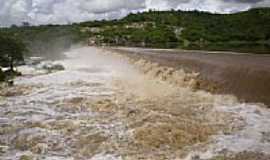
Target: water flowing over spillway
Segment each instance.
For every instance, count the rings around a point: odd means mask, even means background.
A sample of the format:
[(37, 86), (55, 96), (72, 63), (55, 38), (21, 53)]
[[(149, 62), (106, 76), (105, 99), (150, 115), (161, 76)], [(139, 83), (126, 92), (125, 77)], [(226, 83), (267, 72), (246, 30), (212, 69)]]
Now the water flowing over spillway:
[(196, 91), (188, 86), (178, 87), (161, 80), (153, 78), (149, 75), (143, 74), (136, 64), (131, 64), (126, 57), (102, 49), (87, 47), (74, 49), (66, 53), (67, 58), (57, 62), (64, 66), (65, 70), (51, 73), (47, 73), (33, 66), (25, 66), (18, 68), (23, 72), (24, 76), (17, 78), (14, 87), (2, 89), (0, 99), (0, 160), (26, 160), (30, 159), (59, 160), (67, 160), (88, 159), (95, 160), (172, 159), (210, 159), (222, 153), (235, 154), (243, 152), (255, 152), (270, 155), (270, 111), (262, 105), (256, 104), (240, 104), (235, 97), (228, 95), (215, 95), (202, 91)]

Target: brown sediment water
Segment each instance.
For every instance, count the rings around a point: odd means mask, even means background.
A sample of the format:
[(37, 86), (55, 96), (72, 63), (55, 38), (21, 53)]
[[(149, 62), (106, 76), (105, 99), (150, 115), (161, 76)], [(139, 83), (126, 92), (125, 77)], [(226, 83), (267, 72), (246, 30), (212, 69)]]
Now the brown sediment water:
[(7, 160), (35, 159), (54, 160), (150, 160), (159, 160), (176, 159), (191, 160), (197, 157), (207, 160), (224, 153), (228, 154), (241, 153), (245, 151), (260, 153), (267, 156), (270, 152), (269, 134), (270, 130), (270, 111), (257, 104), (250, 104), (240, 103), (233, 95), (215, 95), (197, 88), (197, 79), (199, 75), (197, 72), (187, 72), (183, 69), (164, 66), (142, 58), (134, 59), (120, 53), (92, 47), (81, 47), (65, 53), (67, 59), (55, 62), (64, 66), (66, 70), (55, 72), (44, 72), (35, 66), (23, 66), (18, 69), (23, 72), (24, 76), (15, 79), (15, 86), (8, 88), (1, 88), (0, 101), (0, 159)]
[(243, 102), (248, 102), (263, 103), (269, 106), (270, 104), (270, 55), (252, 54), (245, 54), (229, 52), (219, 52), (197, 51), (173, 50), (146, 49), (140, 48), (112, 48), (116, 51), (127, 55), (135, 59), (143, 59), (150, 62), (160, 64), (158, 65), (178, 69), (183, 69), (188, 72), (195, 72), (201, 74), (196, 78), (199, 82), (197, 85), (198, 89), (203, 89), (213, 93), (226, 94), (232, 94), (238, 97)]

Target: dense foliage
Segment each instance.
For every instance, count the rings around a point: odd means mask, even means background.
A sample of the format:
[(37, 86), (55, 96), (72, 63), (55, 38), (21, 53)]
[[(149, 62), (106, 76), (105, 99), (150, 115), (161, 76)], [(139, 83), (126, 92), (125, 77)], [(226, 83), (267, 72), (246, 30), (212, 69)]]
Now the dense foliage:
[[(12, 37), (8, 36), (0, 35), (0, 81), (4, 81), (7, 77), (11, 77), (18, 74), (14, 69), (14, 65), (21, 63), (24, 61), (24, 54), (26, 51), (26, 47), (24, 43), (16, 38), (17, 37)], [(9, 70), (5, 71), (6, 72), (2, 71), (1, 67), (9, 67)]]
[(192, 41), (200, 41), (201, 39), (212, 42), (219, 41), (247, 41), (270, 40), (270, 9), (266, 8), (262, 9), (253, 9), (246, 12), (242, 12), (234, 14), (212, 14), (203, 12), (193, 11), (189, 12), (177, 11), (173, 11), (157, 12), (153, 11), (140, 14), (132, 14), (123, 19), (123, 21), (130, 22), (143, 22), (148, 21), (154, 22), (159, 25), (161, 24), (172, 27), (177, 26), (184, 28), (182, 38)]
[(230, 48), (232, 49), (242, 47), (246, 48), (251, 46), (258, 49), (265, 49), (265, 47), (269, 46), (270, 40), (270, 8), (259, 8), (257, 9), (252, 9), (248, 11), (232, 14), (213, 14), (204, 12), (194, 11), (152, 11), (135, 14), (131, 14), (121, 20), (117, 21), (89, 22), (80, 24), (81, 27), (87, 27), (91, 28), (96, 27), (101, 28), (101, 31), (97, 33), (87, 33), (90, 35), (95, 37), (101, 43), (109, 43), (113, 45), (123, 45), (165, 47), (197, 48), (202, 47), (202, 48), (207, 47), (215, 50)]
[(0, 35), (9, 35), (21, 39), (26, 45), (30, 55), (54, 58), (59, 58), (61, 52), (70, 48), (72, 44), (93, 41), (95, 45), (110, 45), (133, 46), (150, 47), (173, 48), (199, 49), (222, 50), (239, 50), (239, 48), (244, 48), (244, 51), (257, 52), (263, 51), (264, 53), (269, 51), (270, 39), (270, 8), (259, 8), (243, 12), (232, 14), (213, 14), (205, 12), (193, 11), (151, 11), (135, 14), (131, 14), (120, 20), (102, 21), (93, 21), (67, 25), (54, 25), (32, 26), (28, 24), (20, 27), (14, 25), (9, 28), (0, 28)]
[(23, 42), (13, 37), (1, 36), (0, 37), (0, 66), (5, 67), (9, 66), (12, 71), (14, 63), (18, 63), (23, 61), (24, 59), (23, 54), (25, 53), (26, 49), (26, 47)]

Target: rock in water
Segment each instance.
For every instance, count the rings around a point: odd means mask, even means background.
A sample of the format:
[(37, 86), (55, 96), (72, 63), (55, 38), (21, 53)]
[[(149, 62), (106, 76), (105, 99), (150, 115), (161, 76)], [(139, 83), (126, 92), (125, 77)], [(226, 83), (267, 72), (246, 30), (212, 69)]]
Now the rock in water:
[(44, 64), (43, 62), (39, 68), (46, 70), (49, 72), (53, 72), (65, 70), (64, 66), (60, 64), (56, 64), (51, 62), (44, 62)]

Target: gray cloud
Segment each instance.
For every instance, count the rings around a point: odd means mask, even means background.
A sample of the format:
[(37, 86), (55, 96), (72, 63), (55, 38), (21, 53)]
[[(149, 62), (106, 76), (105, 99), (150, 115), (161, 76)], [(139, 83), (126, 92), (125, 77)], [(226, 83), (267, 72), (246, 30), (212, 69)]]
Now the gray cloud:
[(50, 23), (55, 24), (62, 24), (72, 22), (79, 22), (89, 20), (111, 19), (116, 18), (120, 18), (131, 12), (149, 10), (147, 9), (166, 10), (170, 9), (193, 10), (198, 10), (222, 13), (227, 13), (240, 11), (255, 7), (270, 7), (270, 0), (0, 0), (0, 25), (3, 26), (14, 24), (21, 24), (23, 21), (27, 21), (33, 24), (46, 24)]

